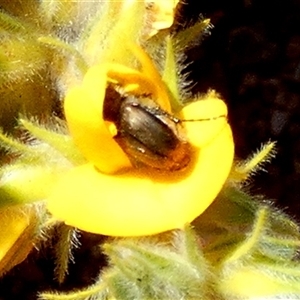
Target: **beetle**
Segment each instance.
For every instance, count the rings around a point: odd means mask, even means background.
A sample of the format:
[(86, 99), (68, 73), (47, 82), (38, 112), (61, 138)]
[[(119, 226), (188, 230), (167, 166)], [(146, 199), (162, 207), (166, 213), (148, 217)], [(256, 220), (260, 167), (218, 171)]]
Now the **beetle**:
[[(115, 140), (127, 155), (135, 167), (150, 167), (156, 169), (170, 171), (178, 171), (186, 168), (191, 159), (191, 146), (185, 138), (183, 125), (181, 123), (189, 121), (200, 121), (198, 120), (182, 120), (175, 117), (161, 108), (150, 95), (136, 95), (123, 93), (114, 86), (108, 85), (105, 98), (103, 112), (103, 119), (114, 123), (118, 132), (114, 137)], [(214, 119), (224, 116), (219, 116)]]
[(161, 170), (174, 171), (184, 169), (190, 161), (191, 154), (190, 153), (191, 149), (189, 144), (184, 137), (184, 131), (182, 126), (180, 120), (160, 108), (156, 102), (151, 97), (151, 95), (141, 95), (123, 94), (111, 85), (107, 87), (103, 111), (103, 119), (114, 123), (118, 133), (113, 137), (127, 155), (135, 167), (143, 167), (145, 166)]

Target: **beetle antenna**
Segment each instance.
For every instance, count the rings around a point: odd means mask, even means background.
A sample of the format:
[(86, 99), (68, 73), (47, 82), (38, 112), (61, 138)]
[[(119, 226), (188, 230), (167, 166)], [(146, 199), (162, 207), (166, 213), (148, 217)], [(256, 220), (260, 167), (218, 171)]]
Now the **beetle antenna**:
[(193, 119), (181, 119), (180, 122), (192, 122), (205, 121), (209, 121), (216, 120), (220, 118), (224, 118), (227, 119), (227, 115), (220, 115), (218, 116), (209, 118)]

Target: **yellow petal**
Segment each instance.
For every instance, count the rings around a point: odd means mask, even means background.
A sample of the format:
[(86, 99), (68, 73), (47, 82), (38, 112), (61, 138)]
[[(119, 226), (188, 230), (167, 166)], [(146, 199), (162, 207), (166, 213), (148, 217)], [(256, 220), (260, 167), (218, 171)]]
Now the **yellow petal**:
[[(195, 146), (201, 148), (215, 136), (220, 132), (227, 122), (227, 107), (225, 103), (221, 100), (213, 96), (208, 96), (208, 98), (204, 100), (197, 101), (190, 104), (183, 108), (181, 112), (183, 120), (185, 120), (184, 125), (186, 129), (186, 136), (188, 141)], [(195, 127), (195, 121), (198, 124)]]
[[(230, 126), (224, 120), (221, 130), (214, 136), (206, 136), (205, 146), (199, 150), (195, 148), (192, 155), (193, 159), (188, 170), (181, 172), (171, 172), (165, 173), (152, 170), (147, 172), (132, 169), (122, 175), (108, 175), (100, 173), (90, 163), (73, 169), (60, 181), (49, 198), (48, 207), (51, 213), (68, 224), (90, 232), (115, 236), (136, 236), (153, 234), (177, 228), (182, 228), (184, 224), (193, 220), (205, 210), (215, 198), (226, 180), (232, 164), (234, 148)], [(200, 135), (205, 128), (209, 131), (217, 125), (215, 121), (201, 122), (192, 122), (187, 129), (187, 136), (190, 131), (199, 132), (199, 135), (191, 134), (191, 144), (197, 144)], [(184, 113), (185, 117), (192, 117), (193, 113)]]
[[(141, 71), (136, 70), (120, 64), (108, 64), (107, 71), (109, 81), (114, 81), (124, 88), (126, 92), (131, 92), (138, 95), (145, 94), (151, 94), (153, 99), (155, 99), (159, 106), (167, 112), (171, 112), (171, 108), (170, 101), (168, 93), (159, 73), (148, 54), (144, 51), (138, 46), (132, 43), (128, 43), (127, 46), (134, 55), (138, 60), (141, 65)], [(136, 89), (129, 89), (127, 85), (136, 85)]]
[(140, 61), (145, 74), (123, 65), (112, 63), (95, 66), (90, 68), (84, 78), (82, 85), (71, 88), (65, 97), (64, 108), (69, 130), (73, 138), (75, 143), (85, 157), (95, 165), (100, 171), (110, 174), (131, 167), (130, 161), (118, 144), (114, 141), (112, 132), (113, 124), (104, 121), (102, 115), (107, 81), (115, 83), (121, 86), (124, 90), (133, 94), (151, 94), (159, 105), (166, 111), (170, 111), (170, 105), (168, 96), (163, 83), (159, 78), (158, 72), (153, 65), (149, 57), (139, 48), (132, 45), (131, 48)]
[(256, 270), (250, 267), (239, 268), (235, 273), (228, 276), (219, 281), (219, 287), (228, 298), (235, 299), (276, 299), (276, 295), (288, 295), (292, 289), (295, 293), (300, 291), (300, 287), (299, 284), (294, 284), (291, 288), (291, 285), (284, 282), (282, 278), (278, 279), (272, 274), (270, 274), (274, 276), (268, 276), (267, 270), (265, 274), (260, 270)]
[(36, 229), (38, 222), (36, 212), (33, 207), (28, 207), (16, 206), (14, 207), (6, 208), (0, 210), (0, 223), (1, 227), (0, 236), (0, 275), (6, 272), (13, 267), (24, 260), (32, 249), (34, 245), (34, 240), (37, 229)]
[(171, 108), (169, 96), (167, 92), (165, 84), (164, 84), (158, 71), (154, 65), (152, 60), (145, 51), (144, 51), (138, 46), (134, 44), (129, 44), (128, 46), (133, 53), (141, 64), (142, 69), (142, 73), (147, 77), (149, 82), (151, 81), (155, 87), (155, 91), (154, 89), (149, 89), (148, 92), (153, 93), (154, 99), (155, 97), (157, 102), (161, 107), (161, 108), (171, 113)]
[(72, 88), (68, 93), (65, 100), (64, 107), (69, 130), (76, 144), (84, 156), (96, 166), (104, 173), (113, 173), (123, 168), (132, 166), (128, 158), (116, 142), (114, 141), (110, 132), (102, 117), (102, 110), (106, 86), (106, 67), (102, 65), (90, 68), (84, 79), (82, 86)]

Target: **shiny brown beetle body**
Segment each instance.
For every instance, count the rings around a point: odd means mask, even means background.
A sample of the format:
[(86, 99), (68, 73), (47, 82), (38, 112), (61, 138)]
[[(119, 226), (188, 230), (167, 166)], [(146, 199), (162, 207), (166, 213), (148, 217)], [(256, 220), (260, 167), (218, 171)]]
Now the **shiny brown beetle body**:
[(153, 99), (151, 99), (151, 95), (143, 95), (139, 96), (131, 95), (122, 95), (111, 87), (108, 87), (104, 106), (103, 119), (114, 123), (117, 129), (117, 133), (114, 138), (136, 167), (143, 167), (145, 166), (161, 170), (174, 171), (184, 169), (190, 161), (190, 144), (184, 139), (184, 135), (180, 120), (161, 109)]

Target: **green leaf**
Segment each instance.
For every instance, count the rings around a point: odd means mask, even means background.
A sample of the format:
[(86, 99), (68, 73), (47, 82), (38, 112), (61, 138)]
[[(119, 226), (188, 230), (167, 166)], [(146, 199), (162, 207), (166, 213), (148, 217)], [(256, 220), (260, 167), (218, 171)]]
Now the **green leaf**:
[(46, 199), (50, 190), (52, 186), (60, 176), (61, 170), (57, 169), (50, 169), (43, 166), (30, 166), (21, 164), (19, 165), (11, 165), (4, 167), (1, 171), (3, 175), (2, 175), (0, 187), (0, 207), (30, 203), (36, 201), (40, 201)]
[(74, 144), (72, 139), (69, 135), (51, 131), (39, 125), (34, 124), (34, 123), (24, 119), (20, 119), (20, 124), (34, 137), (41, 141), (46, 143), (56, 150), (73, 164), (78, 165), (86, 162), (82, 155)]
[(178, 46), (182, 49), (186, 49), (194, 45), (199, 43), (204, 34), (208, 34), (209, 30), (213, 27), (212, 26), (209, 19), (206, 19), (200, 18), (200, 20), (193, 25), (188, 27), (188, 28), (181, 30), (177, 33), (175, 34), (175, 38)]
[(165, 82), (170, 92), (171, 96), (171, 102), (172, 110), (176, 112), (176, 111), (180, 111), (180, 110), (183, 106), (182, 101), (181, 103), (180, 98), (181, 96), (179, 91), (180, 83), (180, 70), (178, 65), (179, 65), (177, 60), (178, 60), (175, 56), (173, 41), (171, 37), (167, 37), (166, 40), (166, 56), (165, 63), (162, 76), (163, 81)]
[[(189, 261), (190, 260), (178, 253), (171, 248), (143, 240), (139, 241), (135, 239), (124, 239), (113, 243), (104, 245), (105, 252), (110, 258), (112, 264), (119, 272), (118, 276), (110, 278), (109, 286), (113, 288), (112, 295), (118, 299), (174, 299), (205, 299), (205, 296), (208, 292), (207, 277), (210, 272), (207, 267), (203, 258), (198, 262), (198, 266)], [(189, 254), (195, 257), (195, 250), (189, 249)], [(121, 288), (119, 281), (123, 282)], [(182, 245), (181, 249), (185, 248)]]
[(74, 262), (74, 258), (72, 254), (73, 249), (79, 246), (78, 236), (76, 229), (72, 227), (62, 224), (57, 228), (58, 234), (58, 242), (54, 245), (55, 259), (55, 267), (54, 271), (56, 279), (60, 285), (64, 281), (66, 276), (68, 273), (68, 266), (70, 262)]
[(26, 27), (17, 19), (8, 15), (8, 14), (1, 11), (0, 12), (0, 29), (8, 33), (15, 33), (13, 34), (20, 33), (24, 34), (28, 33)]

